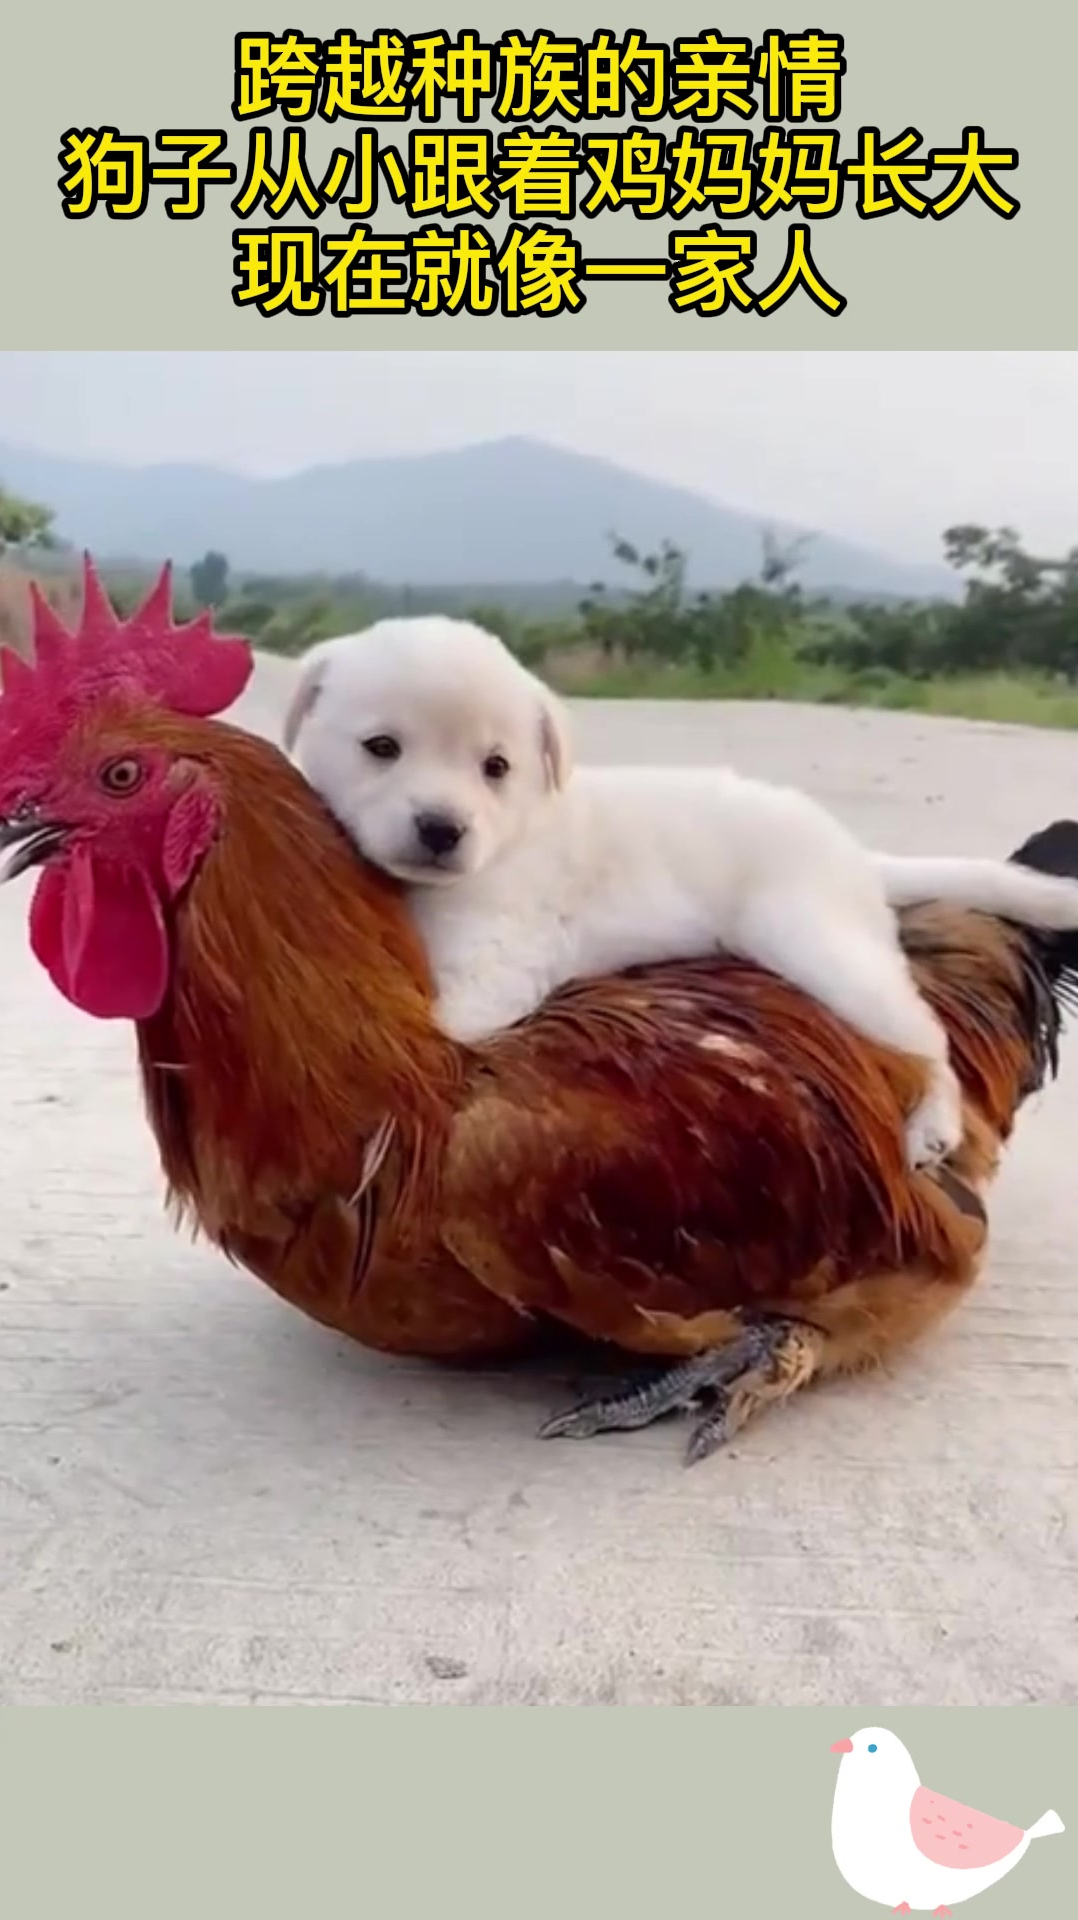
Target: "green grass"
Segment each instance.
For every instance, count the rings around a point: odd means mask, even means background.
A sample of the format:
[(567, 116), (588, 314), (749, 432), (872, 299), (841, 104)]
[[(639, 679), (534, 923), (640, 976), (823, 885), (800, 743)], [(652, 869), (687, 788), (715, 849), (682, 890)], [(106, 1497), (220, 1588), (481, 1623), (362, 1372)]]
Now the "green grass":
[(809, 701), (843, 700), (851, 677), (840, 669), (805, 662), (784, 645), (757, 642), (737, 665), (706, 669), (690, 665), (663, 665), (650, 661), (614, 665), (584, 676), (572, 670), (572, 653), (565, 655), (570, 669), (560, 677), (558, 652), (548, 654), (540, 669), (555, 683), (585, 697), (610, 698), (739, 699), (775, 699)]
[[(799, 661), (796, 657), (776, 652), (771, 658), (750, 657), (737, 668), (709, 671), (688, 667), (624, 666), (581, 679), (565, 677), (565, 689), (577, 696), (599, 698), (647, 698), (739, 700), (779, 700), (922, 712), (984, 721), (1059, 729), (1078, 729), (1078, 688), (1072, 691), (1045, 677), (992, 674), (920, 680), (881, 671), (859, 674)], [(558, 681), (556, 657), (546, 663), (551, 679)]]
[(995, 674), (917, 683), (898, 681), (891, 697), (879, 702), (889, 706), (905, 707), (936, 714), (949, 714), (978, 720), (1062, 729), (1078, 729), (1078, 690), (1069, 690), (1048, 679)]

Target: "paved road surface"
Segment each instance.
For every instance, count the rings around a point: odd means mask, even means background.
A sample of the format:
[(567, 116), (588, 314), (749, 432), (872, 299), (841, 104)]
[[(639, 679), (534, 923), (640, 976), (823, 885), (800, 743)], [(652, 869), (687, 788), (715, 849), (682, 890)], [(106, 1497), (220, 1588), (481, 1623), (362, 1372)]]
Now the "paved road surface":
[[(153, 1149), (140, 1115), (130, 1032), (82, 1019), (53, 993), (25, 947), (26, 882), (0, 895), (0, 1089), (6, 1182), (0, 1301), (0, 1701), (28, 1703), (998, 1703), (1078, 1699), (1078, 1034), (1058, 1085), (1024, 1119), (994, 1200), (995, 1256), (973, 1302), (888, 1379), (833, 1386), (752, 1427), (727, 1455), (685, 1472), (676, 1427), (578, 1445), (536, 1442), (535, 1423), (565, 1396), (565, 1381), (547, 1376), (463, 1378), (366, 1354), (316, 1328), (214, 1255), (174, 1237), (161, 1216)], [(810, 786), (876, 843), (896, 849), (1006, 852), (1027, 829), (1078, 805), (1078, 740), (1065, 736), (825, 709), (613, 704), (580, 709), (583, 750), (590, 759), (722, 759)], [(273, 662), (245, 707), (252, 724), (273, 726), (286, 669)]]

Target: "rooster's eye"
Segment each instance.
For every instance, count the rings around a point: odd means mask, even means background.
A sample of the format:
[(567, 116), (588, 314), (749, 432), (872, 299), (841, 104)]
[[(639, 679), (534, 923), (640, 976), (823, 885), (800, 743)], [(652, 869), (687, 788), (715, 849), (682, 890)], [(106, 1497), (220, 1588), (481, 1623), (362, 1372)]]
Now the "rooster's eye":
[(376, 759), (391, 761), (400, 757), (401, 749), (400, 742), (391, 735), (376, 735), (363, 740), (362, 745), (366, 752)]
[(99, 776), (101, 785), (108, 794), (124, 797), (131, 794), (143, 783), (143, 769), (141, 763), (136, 759), (128, 757), (108, 761), (102, 768)]

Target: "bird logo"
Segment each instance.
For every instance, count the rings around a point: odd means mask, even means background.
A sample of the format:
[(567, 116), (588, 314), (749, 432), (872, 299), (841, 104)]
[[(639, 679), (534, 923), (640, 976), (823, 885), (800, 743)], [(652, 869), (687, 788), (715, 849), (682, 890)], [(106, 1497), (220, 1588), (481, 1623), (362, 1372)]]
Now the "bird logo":
[(901, 1915), (919, 1911), (947, 1917), (952, 1906), (978, 1895), (1013, 1869), (1035, 1839), (1064, 1832), (1064, 1824), (1054, 1811), (1045, 1812), (1028, 1830), (984, 1814), (921, 1785), (911, 1754), (897, 1736), (884, 1728), (866, 1728), (833, 1744), (831, 1751), (841, 1755), (832, 1810), (832, 1848), (839, 1871), (854, 1892)]

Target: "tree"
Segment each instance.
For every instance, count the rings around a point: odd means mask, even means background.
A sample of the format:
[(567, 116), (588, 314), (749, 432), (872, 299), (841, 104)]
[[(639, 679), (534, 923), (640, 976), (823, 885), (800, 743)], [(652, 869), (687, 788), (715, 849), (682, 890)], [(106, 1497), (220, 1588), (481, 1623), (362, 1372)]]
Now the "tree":
[(855, 604), (810, 646), (809, 657), (857, 672), (874, 671), (924, 678), (993, 673), (1045, 673), (1070, 680), (1078, 679), (1078, 552), (1072, 551), (1059, 558), (1042, 558), (1026, 553), (1016, 530), (965, 524), (946, 529), (942, 541), (948, 562), (966, 578), (962, 603)]
[(598, 645), (605, 658), (620, 653), (627, 659), (646, 657), (669, 660), (688, 650), (684, 628), (686, 556), (672, 541), (664, 540), (657, 551), (645, 554), (623, 537), (612, 533), (609, 538), (614, 558), (623, 566), (635, 570), (642, 582), (637, 589), (610, 601), (605, 598), (605, 583), (596, 582), (578, 606), (585, 639)]
[(0, 558), (9, 552), (18, 553), (49, 548), (55, 544), (50, 528), (55, 515), (52, 510), (39, 504), (24, 500), (0, 487)]
[(807, 610), (795, 574), (804, 540), (783, 547), (771, 533), (765, 533), (758, 579), (746, 580), (728, 592), (688, 590), (688, 555), (673, 542), (665, 539), (655, 552), (643, 553), (626, 539), (610, 536), (615, 559), (638, 574), (639, 586), (615, 600), (607, 598), (602, 583), (596, 583), (579, 608), (584, 637), (597, 644), (607, 659), (620, 652), (627, 660), (639, 659), (694, 666), (703, 673), (740, 664), (751, 653), (797, 646)]
[(955, 672), (954, 634), (964, 610), (944, 603), (858, 601), (831, 618), (805, 650), (805, 656), (816, 663), (837, 666), (856, 675), (895, 675), (924, 680)]
[(229, 570), (227, 558), (221, 553), (211, 550), (190, 567), (190, 579), (192, 592), (198, 605), (204, 608), (218, 608), (226, 598)]
[(763, 587), (784, 596), (793, 604), (800, 600), (801, 590), (795, 577), (806, 548), (810, 546), (815, 536), (811, 534), (798, 535), (783, 544), (771, 528), (766, 528), (762, 536), (762, 557), (760, 571), (760, 582)]
[(1023, 551), (1018, 534), (1010, 527), (988, 530), (972, 524), (948, 528), (943, 537), (946, 556), (952, 565), (967, 576), (965, 601), (952, 627), (951, 666), (956, 671), (1033, 670), (1074, 678), (1078, 673), (1078, 556), (1073, 551), (1060, 558), (1038, 558)]

